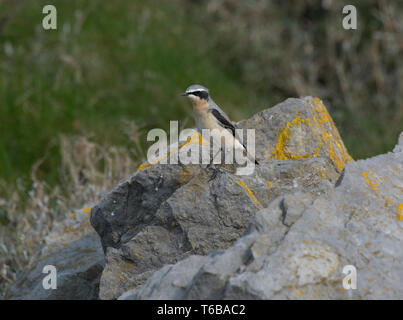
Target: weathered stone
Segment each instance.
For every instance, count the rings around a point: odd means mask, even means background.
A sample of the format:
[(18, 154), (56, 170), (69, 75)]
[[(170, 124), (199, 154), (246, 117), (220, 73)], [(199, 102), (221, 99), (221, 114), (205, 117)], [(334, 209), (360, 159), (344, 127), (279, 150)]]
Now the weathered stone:
[[(259, 113), (250, 119), (239, 123), (239, 127), (256, 129), (256, 154), (260, 164), (251, 175), (237, 176), (225, 166), (211, 180), (216, 168), (202, 165), (161, 164), (157, 163), (143, 164), (133, 176), (123, 182), (100, 202), (92, 211), (91, 222), (101, 237), (104, 248), (112, 247), (117, 250), (106, 250), (107, 263), (101, 282), (100, 297), (105, 300), (119, 297), (128, 287), (137, 288), (151, 271), (155, 271), (167, 264), (173, 264), (192, 254), (207, 254), (214, 250), (226, 249), (245, 233), (250, 221), (259, 210), (266, 207), (277, 197), (292, 192), (305, 192), (307, 199), (325, 193), (333, 187), (343, 166), (350, 158), (329, 115), (319, 99), (306, 98), (302, 99), (289, 99), (277, 106)], [(192, 136), (169, 147), (168, 160), (186, 151), (186, 144), (205, 143), (198, 135)], [(284, 224), (292, 224), (300, 213), (290, 203), (289, 215), (283, 219), (283, 212), (278, 220), (282, 227), (287, 228)], [(301, 206), (311, 200), (300, 199)], [(273, 233), (272, 241), (279, 241)], [(278, 238), (283, 232), (278, 229)]]
[(146, 283), (149, 285), (142, 287), (145, 289), (137, 292), (137, 290), (133, 289), (125, 293), (123, 296), (119, 297), (120, 300), (135, 300), (139, 298), (146, 299), (149, 297), (153, 297), (153, 299), (158, 299), (164, 297), (169, 292), (169, 299), (183, 299), (186, 295), (186, 287), (189, 281), (191, 281), (195, 274), (207, 258), (204, 256), (193, 255), (187, 259), (177, 263), (174, 270), (172, 270), (172, 265), (167, 265), (152, 274)]
[[(100, 278), (105, 262), (104, 256), (99, 238), (94, 231), (89, 222), (90, 207), (73, 213), (62, 222), (56, 223), (50, 234), (45, 238), (45, 244), (34, 258), (30, 265), (23, 273), (15, 284), (10, 289), (9, 299), (27, 299), (44, 300), (67, 299), (98, 299), (99, 285)], [(47, 265), (51, 265), (55, 267), (57, 272), (57, 289), (44, 289), (42, 282), (47, 275), (46, 273), (42, 273), (43, 269)]]
[(251, 118), (240, 122), (239, 126), (243, 128), (251, 128), (255, 129), (256, 143), (256, 159), (264, 159), (293, 160), (320, 157), (328, 159), (332, 162), (337, 172), (341, 172), (345, 163), (349, 162), (351, 159), (330, 116), (321, 100), (317, 98), (308, 97), (301, 99), (290, 98), (274, 107), (260, 112), (256, 114)]
[[(121, 183), (101, 200), (91, 211), (91, 223), (99, 235), (102, 245), (97, 240), (82, 212), (63, 222), (48, 236), (40, 257), (34, 260), (31, 267), (13, 289), (13, 298), (46, 299), (93, 299), (99, 297), (104, 299), (227, 299), (316, 298), (346, 298), (346, 292), (341, 292), (341, 268), (346, 264), (356, 264), (361, 277), (378, 278), (376, 282), (379, 288), (392, 288), (387, 297), (399, 297), (402, 277), (397, 262), (401, 260), (401, 218), (402, 168), (402, 146), (396, 146), (395, 152), (363, 161), (352, 162), (328, 113), (319, 99), (309, 97), (302, 99), (290, 99), (237, 124), (241, 128), (254, 128), (256, 132), (256, 158), (260, 163), (250, 175), (236, 176), (234, 166), (224, 165), (217, 171), (217, 166), (172, 164), (166, 165), (161, 162), (186, 155), (189, 147), (206, 145), (198, 134), (185, 137), (169, 146), (166, 158), (158, 156), (150, 163), (142, 164), (137, 172)], [(53, 263), (59, 269), (58, 290), (42, 290), (42, 266)], [(381, 296), (380, 290), (369, 282), (374, 280), (363, 280), (362, 290), (348, 293), (347, 297), (370, 298)], [(386, 276), (379, 276), (381, 267), (386, 269)], [(376, 261), (382, 254), (387, 258)], [(367, 271), (365, 263), (371, 264)], [(104, 253), (107, 260), (104, 268)]]
[(175, 190), (188, 181), (192, 175), (192, 171), (188, 172), (180, 165), (155, 165), (144, 171), (140, 171), (127, 180), (121, 183), (106, 197), (97, 206), (92, 209), (91, 218), (91, 223), (100, 236), (105, 251), (107, 247), (112, 247), (116, 248), (120, 247), (122, 239), (126, 242), (140, 230), (142, 226), (152, 224), (153, 216), (154, 212), (158, 209), (162, 202), (169, 198)]
[[(401, 266), (403, 259), (403, 169), (403, 132), (398, 144), (392, 152), (365, 160), (351, 162), (346, 165), (344, 174), (336, 186), (314, 199), (311, 194), (299, 192), (278, 197), (266, 208), (259, 211), (251, 221), (247, 234), (242, 237), (231, 247), (223, 251), (210, 253), (201, 260), (198, 268), (192, 263), (193, 255), (179, 263), (184, 278), (191, 280), (181, 285), (187, 288), (182, 291), (181, 299), (380, 299), (400, 299), (403, 295), (403, 270)], [(137, 292), (135, 299), (154, 299), (158, 292), (158, 299), (174, 299), (168, 290), (172, 276), (176, 271), (177, 265), (166, 267), (164, 277), (156, 281), (154, 274)], [(342, 285), (342, 280), (346, 275), (341, 272), (346, 265), (353, 265), (357, 270), (357, 290), (345, 290)], [(148, 290), (152, 282), (153, 292)], [(286, 219), (291, 213), (291, 221)]]

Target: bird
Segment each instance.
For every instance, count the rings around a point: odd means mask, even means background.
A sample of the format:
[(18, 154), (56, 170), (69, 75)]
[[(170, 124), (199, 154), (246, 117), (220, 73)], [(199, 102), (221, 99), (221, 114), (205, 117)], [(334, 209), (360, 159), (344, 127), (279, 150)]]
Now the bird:
[[(240, 141), (236, 135), (236, 129), (229, 117), (212, 99), (209, 92), (209, 89), (199, 84), (195, 84), (188, 87), (185, 92), (180, 95), (187, 96), (193, 104), (193, 109), (194, 117), (197, 129), (202, 135), (202, 129), (211, 129), (209, 130), (217, 129), (220, 134), (218, 137), (213, 134), (214, 131), (210, 131), (214, 143), (218, 143), (222, 146), (222, 142), (227, 143), (224, 145), (225, 149), (234, 148), (234, 151), (241, 151), (250, 158), (252, 157), (247, 152), (246, 146)], [(252, 161), (257, 165), (260, 164), (253, 157)]]

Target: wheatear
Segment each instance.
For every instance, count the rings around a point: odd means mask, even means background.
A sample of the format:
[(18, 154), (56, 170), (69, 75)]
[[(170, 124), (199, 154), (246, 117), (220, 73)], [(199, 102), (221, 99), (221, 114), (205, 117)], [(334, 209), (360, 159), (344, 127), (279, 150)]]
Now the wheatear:
[[(229, 118), (221, 108), (211, 99), (208, 89), (200, 85), (195, 84), (187, 88), (185, 93), (181, 95), (186, 96), (191, 100), (193, 106), (194, 116), (197, 129), (203, 135), (202, 129), (210, 129), (210, 134), (213, 139), (213, 143), (216, 143), (222, 147), (224, 142), (225, 153), (232, 148), (235, 152), (239, 151), (251, 158), (246, 149), (245, 145), (240, 142), (236, 135), (236, 129)], [(253, 158), (254, 163), (257, 164), (259, 163)]]

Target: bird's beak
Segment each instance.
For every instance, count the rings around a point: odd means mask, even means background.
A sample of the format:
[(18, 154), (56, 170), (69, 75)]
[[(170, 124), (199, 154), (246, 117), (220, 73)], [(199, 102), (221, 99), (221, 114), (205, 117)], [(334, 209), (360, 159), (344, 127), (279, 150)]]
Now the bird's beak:
[(185, 91), (184, 93), (179, 94), (182, 96), (187, 96), (188, 95)]

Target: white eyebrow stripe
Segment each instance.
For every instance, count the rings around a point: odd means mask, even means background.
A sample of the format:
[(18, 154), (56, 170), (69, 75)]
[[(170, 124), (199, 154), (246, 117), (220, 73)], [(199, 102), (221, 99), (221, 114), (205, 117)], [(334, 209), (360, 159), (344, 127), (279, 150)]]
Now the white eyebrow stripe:
[(207, 92), (207, 90), (202, 89), (198, 89), (196, 90), (186, 91), (186, 93), (190, 94), (198, 92)]

